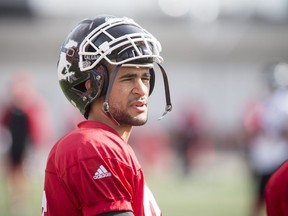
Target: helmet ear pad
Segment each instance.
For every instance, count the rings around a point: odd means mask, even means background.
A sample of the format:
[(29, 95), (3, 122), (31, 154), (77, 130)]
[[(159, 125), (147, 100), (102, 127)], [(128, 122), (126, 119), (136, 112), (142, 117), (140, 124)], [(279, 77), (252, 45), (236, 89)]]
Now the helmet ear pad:
[(149, 96), (152, 94), (154, 88), (155, 82), (155, 72), (153, 68), (149, 69), (150, 71), (151, 78), (150, 79), (150, 83)]
[(88, 102), (84, 112), (83, 114), (86, 119), (88, 119), (88, 115), (90, 110), (91, 103), (101, 96), (105, 95), (108, 87), (109, 80), (109, 76), (108, 71), (106, 66), (102, 64), (100, 64), (100, 65), (93, 69), (89, 71), (90, 77), (89, 76), (90, 83), (90, 87), (87, 91), (89, 95), (89, 102)]
[(91, 95), (93, 99), (94, 100), (99, 97), (105, 95), (105, 93), (106, 93), (109, 81), (109, 75), (108, 70), (106, 66), (102, 64), (101, 64), (96, 68), (91, 70), (90, 73), (90, 86), (92, 94)]

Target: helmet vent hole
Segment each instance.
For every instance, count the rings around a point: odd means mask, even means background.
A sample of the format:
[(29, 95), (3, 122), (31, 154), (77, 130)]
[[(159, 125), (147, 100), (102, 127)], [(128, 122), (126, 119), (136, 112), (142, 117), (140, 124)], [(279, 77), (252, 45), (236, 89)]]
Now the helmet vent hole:
[(83, 83), (80, 83), (74, 86), (74, 90), (75, 89), (83, 93), (87, 91), (86, 87), (85, 86), (85, 82), (81, 82)]

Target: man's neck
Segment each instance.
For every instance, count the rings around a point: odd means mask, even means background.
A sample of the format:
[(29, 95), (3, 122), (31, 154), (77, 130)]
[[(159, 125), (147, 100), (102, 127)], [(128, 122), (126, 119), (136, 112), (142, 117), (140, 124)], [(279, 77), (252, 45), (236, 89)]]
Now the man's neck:
[(130, 136), (132, 130), (132, 126), (130, 125), (125, 125), (119, 124), (121, 125), (117, 125), (103, 112), (97, 112), (96, 116), (95, 114), (94, 116), (92, 112), (88, 117), (88, 120), (99, 122), (107, 125), (112, 128), (118, 133), (121, 138), (127, 142)]

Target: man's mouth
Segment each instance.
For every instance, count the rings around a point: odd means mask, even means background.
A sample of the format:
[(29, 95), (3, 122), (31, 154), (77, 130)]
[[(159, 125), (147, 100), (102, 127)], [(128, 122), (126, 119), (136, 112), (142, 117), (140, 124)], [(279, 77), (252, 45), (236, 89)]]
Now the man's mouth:
[(141, 112), (145, 111), (147, 107), (147, 102), (143, 101), (136, 101), (138, 102), (133, 102), (132, 105), (133, 108), (136, 109)]

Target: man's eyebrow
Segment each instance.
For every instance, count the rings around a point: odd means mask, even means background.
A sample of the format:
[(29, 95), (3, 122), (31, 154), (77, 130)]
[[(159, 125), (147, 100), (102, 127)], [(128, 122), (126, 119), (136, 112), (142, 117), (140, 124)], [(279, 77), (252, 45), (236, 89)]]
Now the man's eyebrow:
[(131, 73), (127, 73), (125, 74), (120, 76), (120, 78), (132, 78), (137, 76), (137, 73), (135, 73), (129, 72)]
[[(121, 76), (119, 77), (121, 78), (131, 78), (136, 77), (140, 74), (137, 72), (130, 72), (125, 74)], [(144, 73), (139, 76), (143, 77), (149, 77), (152, 75), (148, 72), (146, 73)]]

